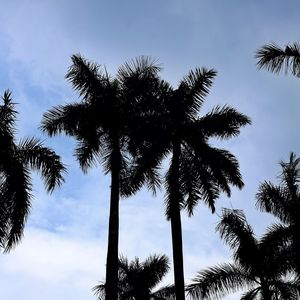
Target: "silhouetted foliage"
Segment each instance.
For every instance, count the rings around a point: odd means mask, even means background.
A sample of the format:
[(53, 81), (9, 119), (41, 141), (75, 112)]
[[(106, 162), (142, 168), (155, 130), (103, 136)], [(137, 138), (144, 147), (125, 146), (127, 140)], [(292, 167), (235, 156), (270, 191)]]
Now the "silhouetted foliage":
[[(118, 300), (171, 300), (175, 299), (175, 292), (173, 286), (164, 287), (154, 291), (153, 290), (161, 281), (167, 273), (169, 269), (169, 265), (168, 258), (164, 255), (155, 255), (148, 257), (143, 263), (137, 258), (130, 262), (124, 257), (119, 258), (118, 274), (119, 278), (118, 285)], [(105, 300), (105, 284), (100, 284), (94, 288), (95, 293), (98, 297), (99, 300)]]
[(300, 47), (299, 43), (295, 42), (294, 43), (286, 45), (285, 48), (280, 48), (276, 43), (267, 44), (257, 51), (256, 56), (258, 60), (257, 64), (259, 68), (264, 68), (271, 72), (278, 73), (282, 71), (286, 72), (291, 71), (294, 76), (300, 77)]
[(261, 210), (272, 214), (282, 222), (281, 224), (276, 224), (270, 227), (268, 232), (265, 237), (266, 240), (273, 244), (273, 248), (276, 247), (279, 249), (285, 249), (286, 253), (286, 257), (300, 277), (300, 259), (299, 255), (300, 251), (300, 189), (299, 185), (300, 179), (300, 158), (296, 157), (295, 153), (291, 153), (288, 162), (280, 162), (280, 164), (282, 171), (279, 177), (280, 181), (279, 185), (275, 185), (270, 182), (264, 182), (260, 187), (257, 196), (257, 207)]
[[(230, 197), (230, 184), (242, 188), (243, 184), (237, 160), (229, 151), (212, 147), (208, 142), (211, 137), (226, 139), (238, 135), (241, 127), (250, 124), (250, 119), (233, 108), (226, 106), (216, 106), (213, 110), (202, 117), (197, 116), (209, 91), (216, 73), (214, 70), (201, 69), (197, 68), (181, 80), (177, 89), (174, 89), (165, 82), (161, 82), (161, 100), (157, 105), (157, 111), (154, 115), (154, 121), (150, 122), (151, 130), (145, 135), (140, 133), (140, 136), (145, 136), (148, 141), (144, 149), (140, 149), (140, 158), (136, 168), (132, 173), (140, 174), (143, 169), (145, 156), (147, 163), (146, 168), (155, 165), (171, 153), (171, 159), (170, 166), (165, 177), (166, 194), (165, 198), (167, 218), (171, 220), (176, 299), (184, 299), (184, 282), (182, 248), (182, 236), (180, 210), (186, 208), (191, 216), (195, 207), (201, 199), (214, 212), (215, 208), (214, 204), (220, 193), (225, 192)], [(133, 182), (135, 177), (131, 176)]]
[(257, 299), (266, 300), (276, 300), (299, 299), (299, 295), (300, 288), (299, 284), (289, 271), (286, 261), (286, 257), (281, 253), (273, 250), (268, 242), (263, 239), (257, 240), (250, 225), (247, 222), (245, 216), (241, 210), (223, 210), (223, 215), (221, 220), (217, 227), (222, 239), (228, 244), (233, 251), (233, 263), (226, 263), (214, 266), (200, 272), (190, 285), (186, 289), (192, 299), (220, 299), (228, 294), (240, 291), (244, 292), (240, 299), (243, 300)]
[(35, 170), (40, 171), (41, 176), (44, 181), (47, 192), (52, 192), (55, 187), (61, 185), (63, 181), (62, 174), (66, 171), (58, 156), (54, 151), (47, 147), (43, 146), (42, 142), (35, 138), (29, 137), (22, 139), (17, 144), (15, 140), (16, 130), (16, 119), (17, 115), (10, 91), (5, 91), (2, 99), (4, 104), (0, 106), (0, 246), (7, 251), (11, 250), (21, 239), (23, 234), (24, 228), (30, 209), (32, 197), (32, 182), (30, 174), (31, 170)]
[(105, 69), (97, 64), (89, 62), (79, 55), (73, 55), (72, 60), (73, 64), (67, 73), (66, 77), (81, 97), (81, 102), (77, 103), (58, 106), (45, 113), (42, 123), (42, 129), (51, 136), (62, 132), (77, 139), (75, 154), (84, 172), (90, 167), (99, 163), (104, 167), (105, 173), (111, 173), (111, 190), (108, 246), (106, 270), (106, 297), (110, 300), (116, 300), (117, 296), (118, 272), (118, 245), (119, 223), (119, 195), (128, 196), (135, 192), (147, 181), (152, 188), (157, 183), (158, 179), (154, 168), (151, 172), (152, 182), (148, 181), (148, 172), (141, 172), (136, 180), (136, 186), (130, 185), (129, 177), (130, 177), (129, 167), (134, 157), (138, 155), (138, 139), (133, 137), (137, 136), (134, 132), (140, 127), (143, 119), (143, 106), (156, 97), (157, 89), (157, 73), (161, 68), (147, 57), (141, 57), (119, 68), (116, 78), (112, 78)]

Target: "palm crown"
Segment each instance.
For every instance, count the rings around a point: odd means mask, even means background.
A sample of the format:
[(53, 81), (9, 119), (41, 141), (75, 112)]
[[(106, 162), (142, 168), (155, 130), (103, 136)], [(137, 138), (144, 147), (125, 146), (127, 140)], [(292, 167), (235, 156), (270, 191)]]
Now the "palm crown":
[[(168, 258), (164, 255), (154, 255), (148, 257), (143, 263), (137, 258), (130, 262), (124, 257), (120, 257), (118, 268), (119, 281), (118, 288), (118, 299), (123, 300), (167, 300), (167, 299), (171, 300), (174, 295), (174, 288), (171, 286), (164, 287), (157, 290), (153, 291), (167, 273), (169, 269), (169, 265)], [(100, 284), (94, 288), (95, 292), (100, 300), (105, 299), (105, 284)]]
[(270, 182), (264, 182), (260, 187), (257, 196), (257, 205), (260, 210), (268, 212), (272, 214), (280, 220), (284, 224), (275, 224), (270, 228), (266, 238), (273, 242), (274, 246), (281, 248), (287, 248), (291, 250), (287, 254), (291, 258), (291, 262), (300, 277), (300, 260), (299, 256), (300, 250), (300, 222), (299, 218), (300, 212), (300, 192), (299, 188), (300, 174), (300, 158), (293, 153), (291, 153), (288, 162), (281, 162), (280, 164), (282, 171), (279, 177), (280, 181), (280, 185), (275, 185)]
[(193, 283), (188, 286), (187, 290), (192, 299), (219, 299), (230, 293), (247, 290), (241, 297), (240, 300), (261, 299), (265, 300), (280, 299), (298, 299), (299, 295), (299, 286), (295, 280), (286, 277), (288, 270), (286, 267), (286, 260), (282, 253), (273, 250), (265, 239), (257, 240), (250, 225), (248, 224), (242, 211), (234, 210), (224, 210), (222, 218), (217, 228), (221, 236), (234, 252), (233, 257), (234, 262), (218, 265), (199, 272)]
[(43, 146), (42, 142), (35, 138), (27, 138), (23, 139), (17, 144), (15, 140), (17, 111), (15, 109), (15, 105), (12, 101), (11, 92), (6, 91), (2, 99), (4, 104), (0, 106), (0, 197), (1, 204), (0, 207), (0, 245), (7, 251), (19, 242), (22, 236), (24, 228), (30, 209), (32, 197), (32, 183), (30, 175), (30, 170), (38, 170), (41, 174), (48, 192), (52, 192), (55, 187), (60, 185), (63, 181), (62, 173), (66, 170), (61, 162), (59, 156), (51, 149)]

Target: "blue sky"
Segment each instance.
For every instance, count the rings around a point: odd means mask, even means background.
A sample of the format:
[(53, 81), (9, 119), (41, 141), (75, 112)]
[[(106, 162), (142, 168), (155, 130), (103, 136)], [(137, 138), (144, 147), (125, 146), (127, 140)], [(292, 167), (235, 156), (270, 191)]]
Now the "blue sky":
[[(298, 1), (239, 1), (167, 0), (139, 1), (135, 0), (79, 1), (38, 0), (8, 1), (0, 0), (1, 8), (0, 23), (0, 93), (11, 88), (19, 113), (19, 136), (35, 135), (40, 137), (60, 154), (69, 169), (65, 184), (50, 196), (46, 194), (38, 175), (34, 175), (35, 196), (32, 205), (32, 210), (22, 242), (12, 253), (0, 256), (0, 278), (1, 300), (17, 299), (34, 300), (96, 299), (90, 290), (97, 282), (104, 279), (108, 216), (109, 178), (104, 176), (100, 167), (91, 170), (87, 175), (83, 175), (72, 155), (74, 141), (67, 137), (48, 138), (37, 130), (43, 112), (55, 105), (77, 100), (77, 96), (64, 79), (72, 54), (80, 53), (87, 58), (102, 64), (113, 74), (122, 63), (139, 55), (149, 55), (158, 59), (164, 68), (162, 76), (174, 85), (192, 68), (204, 66), (217, 69), (218, 75), (201, 113), (209, 111), (216, 104), (227, 104), (252, 117), (253, 125), (243, 129), (239, 137), (225, 142), (211, 141), (217, 145), (229, 149), (238, 157), (246, 186), (242, 191), (234, 190), (230, 200), (223, 196), (218, 200), (218, 213), (221, 207), (231, 207), (245, 209), (249, 221), (260, 235), (270, 223), (271, 218), (255, 209), (255, 194), (260, 182), (267, 180), (275, 181), (279, 171), (278, 162), (282, 159), (286, 160), (290, 151), (299, 152), (298, 114), (300, 110), (300, 79), (282, 74), (278, 76), (256, 68), (255, 51), (264, 44), (274, 41), (281, 45), (299, 40), (299, 13), (300, 5)], [(171, 257), (170, 224), (164, 219), (163, 193), (154, 198), (144, 190), (133, 197), (121, 202), (120, 251), (131, 259), (135, 256), (144, 258), (153, 253), (164, 253)], [(214, 231), (219, 216), (210, 214), (206, 207), (199, 205), (192, 219), (183, 214), (183, 225), (186, 280), (190, 280), (198, 270), (209, 265), (230, 260), (230, 253)], [(164, 283), (172, 283), (171, 271)], [(238, 296), (226, 298), (236, 300)]]

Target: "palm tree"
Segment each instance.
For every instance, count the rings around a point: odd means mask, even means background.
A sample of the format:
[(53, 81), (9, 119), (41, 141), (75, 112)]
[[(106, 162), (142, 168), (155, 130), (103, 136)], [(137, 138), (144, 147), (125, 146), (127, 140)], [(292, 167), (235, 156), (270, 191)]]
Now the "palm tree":
[(36, 170), (40, 171), (48, 192), (52, 192), (56, 186), (60, 186), (63, 181), (62, 175), (65, 171), (65, 168), (61, 162), (59, 157), (52, 149), (43, 146), (42, 142), (35, 138), (31, 137), (24, 138), (17, 144), (15, 140), (17, 111), (15, 109), (15, 103), (12, 102), (11, 92), (7, 90), (2, 97), (3, 105), (0, 105), (0, 203), (0, 246), (6, 251), (10, 250), (22, 239), (25, 224), (30, 211), (32, 196), (32, 181), (30, 175), (30, 170)]
[(278, 247), (289, 247), (291, 251), (290, 254), (291, 262), (299, 277), (300, 275), (300, 258), (299, 256), (300, 250), (300, 188), (299, 184), (300, 178), (300, 158), (296, 157), (295, 153), (291, 153), (288, 162), (281, 161), (280, 164), (282, 171), (279, 177), (280, 179), (280, 184), (276, 186), (269, 182), (264, 182), (260, 187), (257, 196), (257, 205), (260, 210), (270, 213), (279, 219), (282, 223), (273, 225), (269, 230), (267, 237), (271, 241)]
[(186, 208), (190, 217), (197, 203), (202, 199), (214, 213), (215, 209), (215, 201), (223, 190), (230, 197), (230, 184), (242, 189), (243, 183), (241, 177), (237, 160), (229, 151), (212, 147), (209, 143), (209, 138), (214, 137), (225, 139), (238, 135), (241, 127), (250, 124), (250, 119), (229, 106), (218, 106), (202, 117), (198, 117), (198, 113), (217, 73), (213, 70), (198, 69), (191, 71), (179, 84), (178, 88), (174, 89), (165, 82), (161, 82), (160, 94), (161, 100), (156, 106), (155, 121), (151, 122), (146, 138), (150, 140), (137, 161), (137, 174), (141, 174), (146, 160), (145, 170), (149, 167), (152, 158), (154, 165), (170, 154), (170, 165), (165, 178), (166, 195), (165, 197), (167, 218), (171, 221), (171, 227), (173, 250), (174, 273), (176, 293), (176, 299), (181, 300), (185, 298), (181, 219), (180, 210)]
[(284, 70), (286, 72), (291, 71), (294, 76), (300, 77), (300, 44), (296, 42), (286, 45), (284, 49), (279, 47), (277, 44), (273, 43), (265, 45), (257, 51), (256, 56), (258, 60), (257, 64), (260, 69), (264, 68), (271, 72), (278, 73)]
[(233, 251), (233, 263), (227, 263), (211, 267), (198, 273), (197, 277), (193, 281), (187, 288), (187, 292), (192, 299), (220, 299), (230, 293), (241, 291), (247, 289), (241, 296), (240, 300), (252, 300), (256, 299), (269, 300), (276, 300), (299, 299), (299, 293), (300, 289), (299, 285), (296, 281), (288, 277), (288, 268), (286, 264), (286, 260), (282, 253), (274, 252), (270, 244), (263, 239), (257, 240), (250, 225), (247, 222), (245, 216), (241, 210), (223, 210), (223, 215), (221, 220), (217, 227), (222, 239), (228, 244)]
[[(118, 289), (118, 300), (161, 300), (174, 299), (174, 288), (171, 286), (161, 288), (155, 291), (152, 290), (158, 285), (169, 270), (169, 265), (168, 258), (164, 255), (155, 255), (148, 257), (143, 263), (137, 258), (130, 262), (124, 257), (120, 257), (118, 269), (119, 280)], [(99, 300), (105, 300), (105, 284), (100, 284), (94, 288), (95, 292), (98, 296)]]
[(87, 172), (88, 168), (100, 162), (103, 166), (106, 173), (111, 173), (111, 189), (107, 258), (106, 269), (106, 300), (117, 300), (118, 272), (119, 208), (119, 197), (123, 195), (127, 196), (136, 192), (141, 185), (151, 177), (152, 181), (147, 181), (151, 188), (157, 183), (155, 169), (140, 174), (135, 187), (131, 187), (128, 183), (128, 168), (131, 158), (139, 152), (134, 141), (130, 136), (134, 128), (140, 128), (137, 120), (141, 121), (141, 106), (148, 102), (152, 97), (156, 98), (156, 89), (154, 89), (156, 83), (157, 73), (160, 69), (150, 58), (140, 57), (131, 63), (127, 63), (119, 69), (115, 79), (111, 78), (106, 71), (97, 64), (89, 62), (79, 55), (75, 55), (71, 57), (73, 63), (66, 76), (83, 100), (79, 103), (62, 105), (54, 108), (43, 115), (42, 130), (52, 136), (62, 132), (75, 138), (78, 143), (75, 154), (83, 171)]

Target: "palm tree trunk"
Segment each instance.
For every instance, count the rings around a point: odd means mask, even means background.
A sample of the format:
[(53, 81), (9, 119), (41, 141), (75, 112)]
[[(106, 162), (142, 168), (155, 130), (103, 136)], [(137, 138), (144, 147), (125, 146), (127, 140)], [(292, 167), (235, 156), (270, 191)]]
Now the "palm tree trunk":
[(174, 277), (175, 286), (176, 300), (184, 300), (185, 298), (184, 274), (183, 255), (182, 229), (181, 225), (180, 206), (179, 178), (179, 162), (181, 150), (179, 141), (175, 141), (173, 144), (173, 154), (171, 167), (170, 190), (170, 211), (171, 227), (172, 239), (173, 255)]
[(118, 253), (119, 231), (119, 201), (120, 169), (120, 151), (118, 142), (112, 152), (111, 187), (110, 209), (109, 222), (108, 241), (108, 245), (106, 267), (106, 279), (105, 290), (106, 300), (117, 300), (118, 296), (118, 290), (117, 292), (118, 282)]

